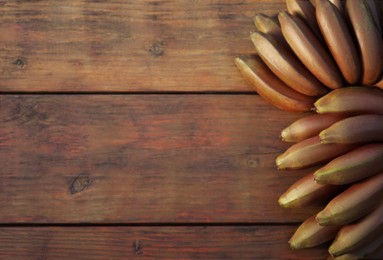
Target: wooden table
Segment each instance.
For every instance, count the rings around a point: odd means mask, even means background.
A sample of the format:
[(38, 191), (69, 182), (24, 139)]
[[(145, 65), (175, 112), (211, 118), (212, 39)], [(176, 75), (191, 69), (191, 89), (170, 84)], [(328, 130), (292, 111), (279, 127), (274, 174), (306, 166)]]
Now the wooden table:
[(285, 8), (283, 1), (217, 0), (194, 1), (182, 0), (67, 0), (61, 1), (45, 0), (21, 1), (0, 1), (0, 158), (0, 259), (323, 259), (327, 256), (326, 247), (297, 251), (290, 250), (287, 242), (299, 223), (320, 209), (318, 205), (298, 210), (286, 210), (279, 207), (276, 199), (303, 173), (298, 171), (278, 172), (274, 165), (274, 158), (288, 147), (277, 138), (281, 129), (302, 115), (279, 111), (262, 101), (240, 76), (232, 60), (237, 54), (254, 52), (248, 35), (253, 29), (252, 19), (255, 13), (273, 14)]

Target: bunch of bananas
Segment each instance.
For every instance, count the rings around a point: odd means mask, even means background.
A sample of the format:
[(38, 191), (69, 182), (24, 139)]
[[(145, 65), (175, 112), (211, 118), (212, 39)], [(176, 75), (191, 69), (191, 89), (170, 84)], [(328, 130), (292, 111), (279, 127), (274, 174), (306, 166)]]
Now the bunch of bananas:
[(278, 108), (296, 112), (317, 111), (294, 122), (282, 131), (281, 136), (284, 141), (295, 143), (275, 160), (279, 170), (313, 168), (312, 172), (295, 183), (280, 197), (279, 204), (285, 208), (301, 207), (319, 201), (327, 203), (323, 210), (305, 221), (297, 230), (288, 243), (294, 249), (311, 247), (332, 241), (329, 249), (330, 259), (360, 259), (383, 247), (383, 67), (383, 16), (383, 0), (287, 0), (287, 11), (279, 13), (277, 18), (258, 13), (254, 20), (257, 31), (250, 35), (256, 50), (255, 55), (243, 55), (236, 58), (235, 62), (242, 75), (265, 100)]

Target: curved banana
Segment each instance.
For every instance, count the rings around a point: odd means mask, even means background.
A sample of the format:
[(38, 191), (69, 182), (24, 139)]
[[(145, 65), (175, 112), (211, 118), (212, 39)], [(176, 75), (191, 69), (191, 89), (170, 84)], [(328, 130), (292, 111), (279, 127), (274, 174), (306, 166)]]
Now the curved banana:
[(365, 0), (346, 0), (346, 10), (359, 46), (360, 51), (361, 53), (363, 70), (362, 77), (362, 84), (366, 85), (370, 85), (374, 84), (380, 75), (383, 68), (383, 53), (382, 40), (368, 6)]
[(334, 159), (323, 167), (317, 170), (314, 174), (315, 181), (321, 184), (327, 184), (340, 185), (352, 183), (369, 177), (382, 171), (383, 171), (383, 144), (379, 143), (374, 143), (372, 144), (364, 145), (352, 151), (342, 155)]
[(327, 0), (317, 0), (316, 9), (316, 16), (319, 27), (330, 50), (341, 72), (345, 79), (349, 84), (353, 84), (357, 83), (361, 75), (361, 64), (359, 56), (350, 31), (343, 17), (336, 7)]
[(380, 202), (375, 210), (363, 218), (359, 221), (342, 227), (339, 232), (335, 239), (329, 248), (330, 255), (338, 256), (358, 249), (361, 248), (371, 241), (375, 239), (383, 233), (383, 200), (380, 198)]
[(343, 84), (343, 80), (338, 68), (329, 54), (308, 26), (298, 17), (292, 16), (286, 12), (281, 12), (278, 17), (280, 22), (283, 35), (291, 48), (302, 62), (323, 84), (332, 89), (340, 88)]
[(316, 246), (332, 240), (334, 239), (336, 235), (340, 228), (341, 227), (335, 226), (320, 226), (316, 221), (314, 215), (302, 223), (298, 228), (289, 241), (290, 247), (293, 249), (297, 249), (308, 248)]
[(356, 147), (354, 145), (336, 144), (322, 144), (318, 135), (300, 142), (293, 145), (282, 154), (276, 158), (276, 164), (279, 169), (300, 169), (307, 168), (314, 165), (324, 162), (328, 161), (336, 157), (346, 153)]
[(315, 102), (316, 112), (321, 113), (364, 113), (383, 114), (383, 91), (376, 88), (358, 87), (348, 87), (334, 90), (322, 97)]
[(319, 40), (323, 41), (323, 38), (319, 29), (315, 16), (315, 8), (311, 2), (306, 0), (286, 0), (286, 4), (288, 12), (292, 15), (298, 16), (306, 22), (315, 34)]
[(344, 225), (352, 222), (364, 216), (376, 208), (376, 207), (383, 195), (383, 172), (353, 185), (331, 200), (323, 210), (316, 215), (317, 222), (321, 225)]
[(365, 114), (347, 118), (335, 123), (328, 128), (321, 131), (319, 135), (322, 143), (364, 143), (378, 141), (383, 141), (383, 115)]
[(346, 118), (347, 116), (343, 114), (334, 114), (330, 113), (328, 114), (315, 114), (304, 117), (299, 119), (281, 131), (281, 137), (283, 141), (290, 142), (299, 142), (309, 138), (317, 135), (323, 130), (329, 127), (335, 123), (341, 120)]
[(270, 35), (258, 32), (252, 33), (251, 38), (258, 54), (266, 64), (273, 72), (273, 73), (287, 85), (298, 92), (310, 96), (322, 96), (328, 92), (326, 88), (312, 75), (285, 45), (278, 42)]
[(252, 56), (243, 56), (235, 58), (235, 62), (243, 77), (250, 82), (254, 90), (268, 102), (273, 105), (281, 109), (289, 111), (302, 112), (312, 110), (314, 99), (310, 97), (301, 94), (293, 90), (282, 82), (279, 78), (276, 77), (258, 56), (254, 55)]
[(334, 195), (335, 193), (339, 191), (339, 187), (334, 185), (322, 185), (315, 182), (314, 179), (313, 173), (310, 173), (297, 181), (280, 197), (278, 201), (281, 206), (285, 208), (293, 208), (305, 206), (311, 204), (316, 201), (320, 200), (321, 201), (329, 197)]

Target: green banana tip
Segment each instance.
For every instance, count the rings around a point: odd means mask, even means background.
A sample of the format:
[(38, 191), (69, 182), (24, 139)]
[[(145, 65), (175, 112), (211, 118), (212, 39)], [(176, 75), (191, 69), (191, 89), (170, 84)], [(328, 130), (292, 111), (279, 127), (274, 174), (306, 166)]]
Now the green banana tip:
[(286, 197), (282, 195), (278, 200), (278, 204), (283, 208), (288, 208), (288, 203), (290, 202)]
[(334, 241), (333, 244), (332, 243), (328, 249), (329, 254), (333, 256), (334, 257), (336, 257), (340, 255), (340, 253), (338, 249), (337, 248), (336, 241)]
[(294, 250), (300, 249), (301, 248), (299, 243), (293, 239), (290, 239), (289, 242), (290, 248)]
[(316, 222), (321, 226), (325, 226), (329, 225), (330, 221), (330, 216), (327, 216), (326, 212), (324, 211), (322, 211), (318, 213), (315, 218)]
[(285, 137), (288, 137), (289, 132), (289, 128), (288, 127), (284, 129), (283, 129), (280, 134), (280, 139), (285, 142), (287, 142), (287, 138)]
[(319, 133), (320, 142), (323, 144), (326, 144), (331, 143), (328, 139), (328, 132), (325, 130), (327, 129), (323, 130)]

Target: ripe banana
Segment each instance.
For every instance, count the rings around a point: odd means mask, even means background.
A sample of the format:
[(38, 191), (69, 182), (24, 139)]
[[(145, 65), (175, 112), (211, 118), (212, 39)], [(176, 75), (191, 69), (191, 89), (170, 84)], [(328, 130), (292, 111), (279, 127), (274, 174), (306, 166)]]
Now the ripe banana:
[(314, 165), (324, 162), (328, 161), (336, 157), (346, 153), (356, 147), (354, 145), (340, 144), (322, 144), (318, 135), (300, 142), (293, 145), (282, 154), (276, 158), (276, 164), (279, 169), (300, 169), (307, 168)]
[(317, 135), (323, 130), (329, 127), (335, 123), (347, 117), (343, 114), (334, 114), (330, 113), (328, 114), (316, 114), (307, 116), (297, 120), (287, 127), (281, 131), (281, 136), (282, 140), (288, 142), (298, 142)]
[(317, 222), (321, 225), (343, 225), (348, 224), (364, 216), (376, 208), (383, 195), (383, 172), (353, 185), (330, 201), (324, 209), (316, 215)]
[(311, 2), (306, 0), (286, 0), (286, 4), (288, 12), (292, 15), (298, 16), (306, 22), (315, 34), (319, 40), (323, 41), (323, 38), (319, 29), (317, 22), (315, 18), (315, 8)]
[(362, 76), (362, 84), (366, 85), (370, 85), (374, 84), (382, 72), (383, 64), (383, 53), (382, 40), (374, 21), (370, 10), (365, 0), (346, 0), (346, 10), (359, 46), (361, 54), (363, 71)]
[(364, 114), (344, 119), (337, 122), (328, 128), (322, 131), (319, 135), (322, 143), (364, 143), (376, 141), (383, 141), (383, 115)]
[(310, 173), (296, 182), (280, 197), (278, 201), (281, 206), (285, 208), (293, 208), (305, 206), (313, 203), (316, 201), (322, 201), (327, 198), (333, 195), (339, 191), (339, 187), (334, 185), (322, 185), (315, 182), (314, 179), (313, 173)]
[(343, 80), (339, 70), (332, 59), (329, 54), (308, 26), (298, 17), (292, 16), (286, 12), (281, 12), (278, 17), (280, 22), (283, 35), (291, 48), (302, 62), (323, 84), (332, 89), (335, 89), (343, 86)]
[(330, 50), (340, 70), (346, 81), (350, 84), (355, 84), (361, 76), (361, 64), (357, 49), (353, 42), (352, 36), (344, 19), (337, 8), (327, 0), (317, 0), (316, 9), (316, 16), (319, 27)]
[(341, 227), (335, 226), (320, 226), (316, 221), (314, 215), (302, 223), (298, 228), (289, 241), (290, 247), (293, 249), (299, 249), (313, 247), (324, 243), (333, 240)]
[(301, 94), (293, 90), (282, 82), (279, 78), (276, 77), (258, 56), (254, 55), (252, 56), (243, 56), (235, 58), (235, 62), (243, 77), (250, 82), (255, 91), (268, 102), (277, 107), (284, 110), (298, 112), (309, 111), (313, 106), (314, 99), (310, 97)]
[(319, 113), (364, 113), (383, 114), (383, 91), (376, 88), (358, 87), (348, 87), (331, 91), (331, 92), (317, 100), (315, 104), (316, 110)]
[(362, 146), (352, 151), (342, 155), (333, 160), (323, 167), (317, 170), (314, 174), (315, 180), (320, 184), (327, 184), (340, 185), (352, 183), (366, 178), (383, 171), (383, 144), (374, 143)]
[(382, 234), (383, 230), (383, 202), (380, 198), (380, 202), (377, 208), (366, 216), (357, 222), (344, 226), (340, 229), (338, 234), (333, 242), (329, 248), (330, 254), (337, 256), (348, 253), (361, 248), (366, 245), (371, 241), (375, 240)]
[(280, 79), (286, 84), (298, 92), (310, 96), (323, 96), (327, 91), (325, 87), (310, 73), (288, 48), (286, 45), (282, 44), (276, 40), (270, 35), (258, 32), (251, 34), (251, 38), (258, 54), (266, 64), (274, 73)]
[(287, 43), (284, 38), (278, 21), (277, 19), (274, 19), (264, 14), (256, 14), (254, 18), (254, 23), (257, 30), (258, 31), (262, 33), (272, 35), (275, 39), (281, 43), (285, 44), (287, 47)]

